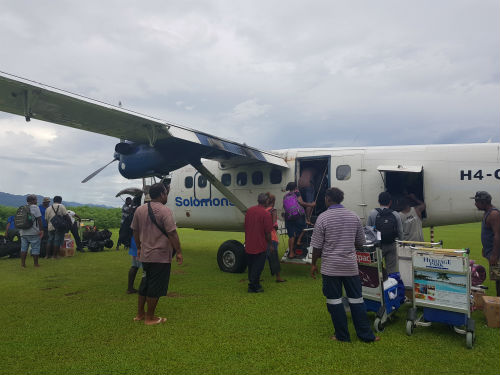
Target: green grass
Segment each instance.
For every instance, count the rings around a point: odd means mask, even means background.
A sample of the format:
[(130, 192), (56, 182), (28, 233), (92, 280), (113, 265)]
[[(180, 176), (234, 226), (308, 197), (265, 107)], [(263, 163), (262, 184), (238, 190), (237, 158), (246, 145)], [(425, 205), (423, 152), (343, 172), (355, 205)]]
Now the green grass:
[[(79, 254), (74, 257), (57, 260), (41, 260), (41, 268), (35, 269), (30, 258), (27, 269), (21, 269), (19, 259), (0, 259), (1, 286), (0, 374), (63, 374), (72, 373), (95, 374), (151, 373), (190, 374), (395, 374), (498, 374), (500, 366), (499, 345), (499, 329), (487, 328), (482, 312), (474, 312), (477, 339), (473, 350), (466, 349), (465, 337), (457, 334), (447, 326), (436, 324), (428, 328), (418, 326), (410, 338), (405, 332), (407, 304), (400, 309), (395, 320), (388, 324), (378, 343), (366, 344), (358, 341), (350, 324), (353, 343), (340, 343), (329, 340), (333, 328), (322, 296), (320, 279), (314, 280), (309, 277), (307, 266), (282, 265), (282, 274), (288, 283), (276, 284), (266, 268), (263, 274), (265, 293), (256, 295), (247, 293), (246, 274), (229, 274), (219, 271), (216, 260), (216, 249), (226, 239), (242, 239), (242, 234), (180, 230), (185, 260), (182, 266), (173, 265), (169, 297), (160, 299), (157, 313), (169, 319), (165, 325), (150, 327), (132, 321), (136, 308), (136, 296), (125, 293), (130, 258), (124, 250)], [(471, 247), (472, 258), (484, 264), (480, 255), (479, 224), (436, 228), (436, 239), (444, 239), (446, 247)], [(494, 295), (494, 286), (488, 281), (488, 295)]]

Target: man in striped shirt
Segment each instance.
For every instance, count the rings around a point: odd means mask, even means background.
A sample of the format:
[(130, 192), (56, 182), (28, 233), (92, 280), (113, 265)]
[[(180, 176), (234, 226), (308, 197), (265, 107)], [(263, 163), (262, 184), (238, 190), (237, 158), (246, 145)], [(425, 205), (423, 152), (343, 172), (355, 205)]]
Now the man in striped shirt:
[(342, 286), (343, 284), (348, 299), (353, 320), (357, 335), (364, 342), (380, 341), (373, 333), (367, 316), (362, 293), (362, 286), (357, 263), (356, 248), (365, 245), (364, 233), (360, 220), (356, 214), (346, 209), (340, 204), (345, 196), (339, 188), (331, 188), (326, 191), (325, 202), (328, 209), (319, 216), (315, 225), (311, 241), (313, 249), (311, 275), (314, 279), (318, 270), (316, 263), (319, 257), (322, 256), (321, 270), (323, 285), (323, 293), (326, 297), (327, 308), (331, 316), (336, 333), (330, 339), (340, 341), (350, 341), (346, 313), (342, 301)]

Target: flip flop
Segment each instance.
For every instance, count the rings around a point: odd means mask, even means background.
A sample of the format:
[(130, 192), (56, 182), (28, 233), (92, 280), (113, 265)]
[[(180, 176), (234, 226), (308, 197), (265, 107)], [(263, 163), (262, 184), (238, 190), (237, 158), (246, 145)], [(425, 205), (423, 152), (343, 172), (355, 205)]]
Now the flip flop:
[(133, 321), (136, 322), (143, 321), (144, 319), (144, 317), (137, 317), (137, 316), (133, 318)]
[(288, 281), (285, 279), (281, 279), (283, 280), (276, 280), (276, 283), (282, 283)]
[(155, 325), (165, 323), (167, 319), (163, 317), (158, 317), (158, 319), (157, 320), (150, 323), (147, 323), (145, 322), (146, 325)]

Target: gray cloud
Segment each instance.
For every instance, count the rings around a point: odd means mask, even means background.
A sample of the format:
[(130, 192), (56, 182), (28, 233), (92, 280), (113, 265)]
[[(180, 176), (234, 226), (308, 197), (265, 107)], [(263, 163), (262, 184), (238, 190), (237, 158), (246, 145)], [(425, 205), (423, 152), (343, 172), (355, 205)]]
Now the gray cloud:
[[(99, 2), (57, 1), (29, 4), (0, 0), (1, 70), (114, 104), (121, 101), (126, 108), (265, 149), (308, 147), (480, 142), (488, 140), (499, 141), (500, 64), (500, 2), (493, 0), (462, 0), (403, 2), (394, 0), (370, 1), (279, 1), (267, 2), (187, 1), (172, 3), (149, 1), (146, 8), (143, 3), (116, 1)], [(15, 193), (19, 190), (19, 168), (30, 181), (45, 181), (39, 192), (50, 195), (58, 189), (72, 200), (119, 204), (112, 196), (122, 187), (139, 183), (122, 179), (113, 165), (85, 186), (78, 183), (82, 178), (112, 159), (115, 139), (33, 121), (28, 125), (11, 116), (0, 114), (0, 127), (6, 130), (0, 140), (2, 162), (12, 166), (0, 184), (0, 190)], [(16, 147), (22, 140), (31, 144), (29, 152)], [(20, 133), (28, 126), (34, 126), (39, 133)], [(54, 150), (67, 152), (64, 157), (53, 157)], [(57, 183), (45, 177), (57, 173)]]

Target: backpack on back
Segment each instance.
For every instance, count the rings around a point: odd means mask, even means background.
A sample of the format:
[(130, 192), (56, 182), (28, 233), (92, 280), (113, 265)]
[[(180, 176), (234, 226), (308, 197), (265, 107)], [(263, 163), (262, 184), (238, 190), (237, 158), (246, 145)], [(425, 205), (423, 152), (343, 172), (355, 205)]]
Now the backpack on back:
[(378, 208), (376, 209), (378, 213), (375, 222), (375, 229), (381, 233), (381, 244), (388, 244), (393, 243), (398, 235), (398, 228), (397, 221), (391, 209), (386, 208), (382, 209)]
[(299, 204), (296, 194), (293, 192), (291, 192), (286, 194), (283, 200), (283, 206), (285, 213), (285, 220), (296, 220), (305, 214), (304, 208)]
[(21, 229), (28, 229), (32, 227), (35, 219), (34, 218), (29, 205), (23, 205), (25, 206), (20, 206), (17, 211), (15, 216), (14, 221), (16, 228)]
[(55, 207), (53, 206), (50, 207), (54, 210), (55, 215), (50, 221), (55, 230), (59, 232), (64, 232), (64, 233), (68, 232), (71, 228), (71, 221), (68, 222), (66, 218), (62, 216), (57, 214), (59, 209), (58, 205), (57, 210), (53, 208)]

